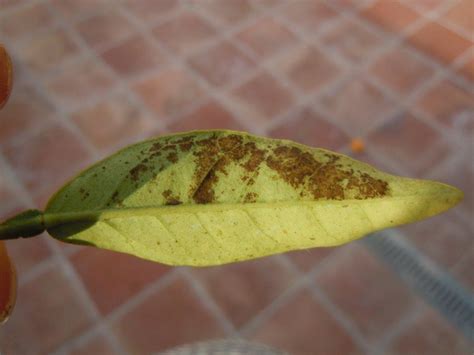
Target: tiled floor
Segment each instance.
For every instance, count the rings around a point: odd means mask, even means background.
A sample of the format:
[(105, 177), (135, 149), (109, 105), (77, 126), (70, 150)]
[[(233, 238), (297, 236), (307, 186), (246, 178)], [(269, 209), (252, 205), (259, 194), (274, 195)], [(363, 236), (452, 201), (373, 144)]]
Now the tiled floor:
[[(474, 293), (473, 170), (474, 99), (472, 94), (474, 70), (474, 2), (470, 0), (292, 0), (4, 0), (0, 2), (0, 40), (12, 54), (15, 66), (15, 87), (9, 103), (0, 114), (0, 216), (4, 218), (25, 207), (43, 206), (52, 192), (84, 166), (129, 143), (167, 132), (212, 128), (240, 129), (349, 153), (351, 138), (362, 137), (367, 150), (354, 156), (393, 173), (442, 180), (464, 189), (466, 198), (458, 208), (431, 220), (398, 229), (398, 236), (468, 290)], [(304, 251), (221, 267), (204, 269), (170, 268), (124, 255), (61, 244), (46, 236), (7, 243), (20, 275), (19, 300), (10, 321), (0, 331), (0, 351), (5, 354), (147, 354), (192, 341), (237, 336), (275, 346), (295, 354), (472, 354), (473, 344), (432, 305), (400, 279), (396, 272), (359, 242), (338, 248)]]

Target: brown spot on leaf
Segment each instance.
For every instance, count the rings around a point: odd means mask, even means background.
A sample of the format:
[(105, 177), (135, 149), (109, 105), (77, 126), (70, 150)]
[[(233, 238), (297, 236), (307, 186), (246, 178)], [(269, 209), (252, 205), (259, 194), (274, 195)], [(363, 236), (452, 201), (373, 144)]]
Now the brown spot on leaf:
[(158, 142), (155, 143), (150, 147), (149, 152), (152, 153), (160, 151), (162, 147), (162, 144)]
[(208, 172), (204, 178), (198, 186), (192, 197), (196, 203), (203, 204), (210, 203), (214, 201), (215, 197), (213, 186), (218, 180), (216, 167), (219, 161), (215, 161), (217, 162), (210, 168)]
[(227, 155), (233, 160), (238, 160), (243, 157), (245, 153), (242, 147), (243, 137), (233, 134), (226, 136), (218, 138), (218, 144), (222, 151)]
[(170, 162), (175, 163), (178, 161), (178, 156), (176, 152), (172, 152), (168, 154), (167, 158)]
[(216, 175), (212, 171), (219, 159), (219, 149), (217, 145), (215, 136), (214, 136), (195, 142), (200, 147), (193, 152), (193, 153), (196, 158), (196, 169), (194, 175), (194, 179), (195, 183), (190, 190), (190, 195), (197, 203), (208, 203), (206, 201), (210, 202), (213, 198), (213, 191), (212, 194), (212, 198), (207, 192), (211, 187), (209, 179), (211, 178), (218, 178), (210, 175)]
[(388, 194), (388, 183), (379, 179), (373, 177), (366, 173), (356, 172), (352, 169), (344, 168), (343, 165), (338, 163), (341, 157), (327, 153), (325, 155), (328, 161), (317, 161), (311, 153), (303, 151), (296, 147), (281, 146), (274, 149), (273, 154), (267, 158), (266, 162), (269, 167), (277, 172), (280, 177), (290, 185), (296, 189), (301, 189), (300, 196), (304, 196), (308, 194), (315, 199), (328, 199), (341, 200), (345, 198), (367, 199), (384, 196)]
[(176, 151), (177, 149), (177, 145), (173, 144), (169, 144), (165, 146), (161, 149), (164, 150), (172, 150)]
[(248, 158), (246, 162), (242, 164), (242, 167), (249, 172), (258, 172), (258, 169), (260, 165), (265, 158), (265, 151), (257, 148), (254, 142), (249, 142), (244, 145), (246, 154), (248, 154)]
[(107, 203), (106, 207), (107, 206), (109, 207), (114, 205), (121, 206), (123, 205), (122, 201), (119, 197), (119, 192), (116, 190), (112, 195)]
[(244, 202), (247, 203), (255, 203), (258, 196), (255, 192), (249, 192), (245, 195), (244, 200)]
[(307, 152), (303, 152), (299, 149), (295, 147), (280, 146), (273, 150), (274, 154), (267, 159), (266, 162), (269, 167), (274, 170), (290, 185), (295, 188), (301, 187), (304, 183), (305, 179), (314, 173), (321, 165), (321, 163), (315, 160), (311, 154)]
[(186, 136), (180, 138), (175, 141), (175, 144), (177, 144), (181, 150), (186, 152), (188, 151), (192, 148), (193, 144), (193, 137), (191, 136)]
[(145, 164), (141, 163), (131, 169), (129, 173), (131, 178), (134, 182), (137, 182), (139, 179), (141, 174), (149, 169)]
[(180, 149), (184, 152), (186, 152), (188, 151), (192, 148), (193, 144), (192, 142), (187, 142), (183, 143), (180, 143), (179, 145)]
[(177, 196), (174, 196), (171, 190), (168, 189), (164, 191), (163, 192), (162, 194), (166, 201), (165, 204), (168, 205), (177, 205), (182, 204), (182, 203)]
[(111, 200), (115, 202), (118, 201), (118, 197), (119, 193), (118, 191), (115, 191), (111, 197)]
[(226, 168), (229, 164), (234, 163), (240, 165), (247, 173), (241, 178), (247, 185), (251, 185), (255, 183), (254, 177), (258, 172), (260, 165), (265, 160), (266, 151), (257, 148), (256, 144), (252, 142), (244, 143), (244, 137), (236, 134), (230, 134), (216, 138), (214, 135), (209, 138), (198, 141), (195, 144), (200, 148), (195, 152), (197, 169), (195, 175), (196, 187), (191, 192), (192, 198), (198, 203), (209, 203), (215, 201), (214, 185), (219, 181), (219, 174), (228, 175)]
[(82, 187), (79, 189), (80, 197), (81, 195), (81, 200), (83, 200), (87, 199), (90, 195), (91, 194)]

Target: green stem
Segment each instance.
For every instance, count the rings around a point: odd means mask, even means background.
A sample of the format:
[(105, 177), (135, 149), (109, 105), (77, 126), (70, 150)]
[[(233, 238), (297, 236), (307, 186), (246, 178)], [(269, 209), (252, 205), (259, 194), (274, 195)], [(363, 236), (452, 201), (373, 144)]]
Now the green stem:
[(38, 210), (28, 210), (6, 221), (0, 225), (0, 240), (4, 240), (22, 238), (26, 238), (33, 237), (42, 233), (45, 229), (44, 221), (42, 212)]

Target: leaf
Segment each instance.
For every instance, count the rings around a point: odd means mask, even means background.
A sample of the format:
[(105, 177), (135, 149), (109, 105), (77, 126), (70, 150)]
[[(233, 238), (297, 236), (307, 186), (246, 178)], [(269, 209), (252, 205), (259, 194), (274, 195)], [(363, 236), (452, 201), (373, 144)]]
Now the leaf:
[(264, 138), (233, 131), (198, 131), (161, 137), (130, 146), (93, 166), (76, 177), (51, 198), (44, 214), (18, 217), (3, 225), (3, 235), (30, 222), (30, 227), (41, 225), (54, 237), (65, 242), (84, 244), (127, 253), (166, 264), (203, 266), (229, 263), (297, 249), (332, 246), (346, 243), (378, 230), (430, 217), (455, 205), (463, 197), (460, 190), (441, 183), (404, 178), (383, 173), (368, 165), (345, 156), (322, 149), (315, 149), (289, 141)]

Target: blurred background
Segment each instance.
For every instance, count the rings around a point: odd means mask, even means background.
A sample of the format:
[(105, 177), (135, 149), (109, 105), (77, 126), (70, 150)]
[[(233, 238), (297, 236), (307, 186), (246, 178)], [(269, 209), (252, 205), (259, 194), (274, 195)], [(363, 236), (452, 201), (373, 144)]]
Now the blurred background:
[[(430, 220), (386, 232), (342, 247), (303, 251), (220, 267), (200, 269), (168, 267), (115, 253), (62, 244), (46, 236), (7, 243), (19, 273), (19, 299), (10, 321), (0, 331), (0, 352), (5, 355), (50, 354), (149, 354), (194, 341), (231, 337), (267, 344), (294, 354), (472, 354), (474, 273), (473, 214), (474, 52), (473, 48), (474, 0), (334, 0), (330, 1), (282, 0), (0, 0), (0, 40), (13, 56), (15, 81), (11, 99), (0, 115), (0, 215), (2, 219), (28, 207), (43, 207), (51, 194), (67, 180), (89, 164), (127, 144), (165, 133), (195, 129), (228, 128), (296, 141), (345, 153), (393, 173), (443, 181), (465, 190), (465, 200), (453, 210)], [(352, 152), (351, 139), (358, 137), (364, 141), (364, 152)]]

